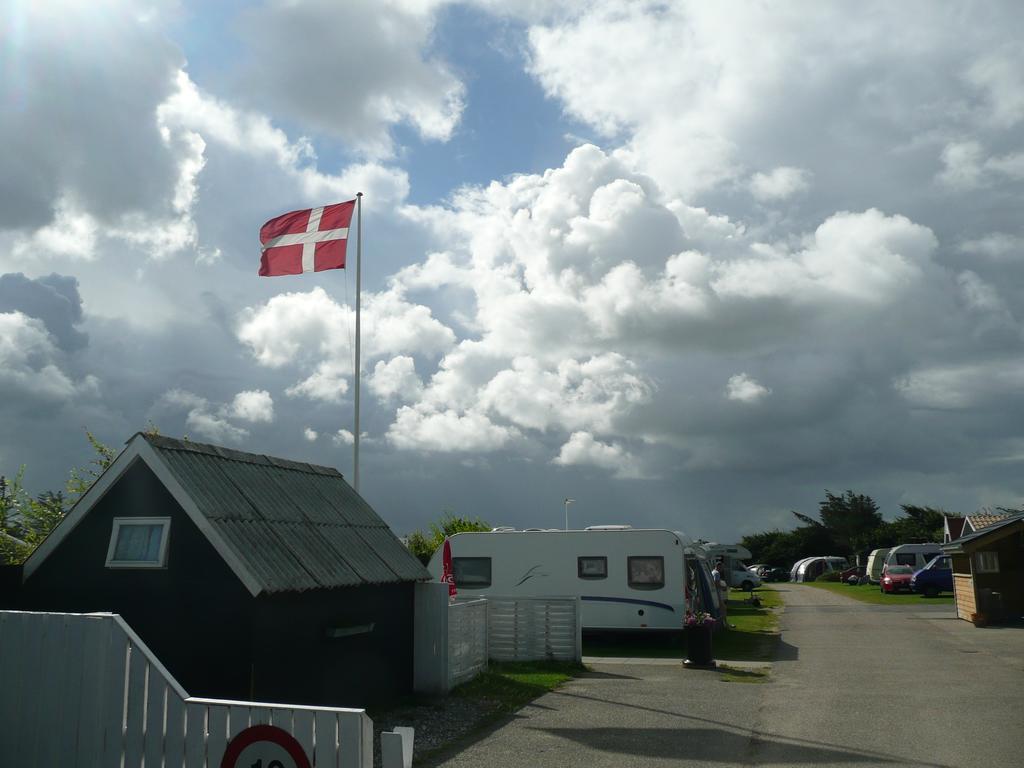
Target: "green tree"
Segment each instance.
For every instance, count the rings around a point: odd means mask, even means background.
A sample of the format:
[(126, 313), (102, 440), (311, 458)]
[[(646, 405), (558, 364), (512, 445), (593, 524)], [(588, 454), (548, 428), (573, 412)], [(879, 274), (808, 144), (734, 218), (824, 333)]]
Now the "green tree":
[(832, 538), (844, 554), (856, 553), (870, 546), (877, 530), (884, 522), (876, 502), (868, 495), (856, 494), (849, 490), (838, 496), (826, 490), (826, 498), (819, 503), (819, 516), (822, 524), (829, 532)]
[(893, 546), (904, 543), (910, 543), (941, 542), (943, 534), (944, 516), (951, 514), (943, 509), (905, 504), (901, 506), (904, 516), (884, 526), (882, 530), (884, 534), (884, 541), (877, 546)]
[(0, 564), (21, 562), (28, 554), (25, 554), (26, 544), (23, 539), (25, 534), (22, 522), (22, 510), (29, 504), (30, 498), (23, 488), (24, 464), (12, 480), (0, 475)]
[(472, 519), (455, 515), (453, 511), (447, 509), (438, 521), (430, 524), (426, 531), (416, 530), (407, 537), (407, 545), (409, 549), (424, 565), (428, 564), (435, 551), (440, 547), (448, 536), (461, 532), (489, 531), (493, 528), (487, 523), (479, 518)]
[(21, 467), (12, 482), (0, 477), (0, 562), (21, 563), (36, 549), (115, 458), (115, 452), (100, 441), (86, 429), (86, 437), (95, 454), (86, 468), (73, 468), (70, 472), (63, 491), (45, 491), (32, 498), (24, 489), (23, 482), (25, 467)]
[(67, 495), (70, 499), (71, 507), (78, 501), (113, 461), (116, 457), (115, 451), (97, 439), (90, 431), (86, 430), (85, 434), (87, 439), (96, 454), (85, 468), (72, 468), (65, 486)]

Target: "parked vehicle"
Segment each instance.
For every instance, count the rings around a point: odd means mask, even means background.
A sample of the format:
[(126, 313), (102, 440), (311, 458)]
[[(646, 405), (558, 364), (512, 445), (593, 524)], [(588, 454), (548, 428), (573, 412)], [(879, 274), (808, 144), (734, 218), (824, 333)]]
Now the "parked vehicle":
[(868, 557), (866, 568), (866, 574), (870, 583), (879, 583), (881, 578), (882, 570), (885, 564), (885, 560), (890, 550), (889, 548), (882, 548), (871, 551)]
[(853, 566), (840, 572), (839, 578), (842, 583), (849, 584), (857, 584), (861, 583), (861, 579), (865, 577), (866, 569), (864, 566)]
[(812, 557), (805, 557), (795, 562), (790, 571), (789, 580), (796, 583), (801, 566), (810, 560), (815, 559)]
[(796, 575), (796, 581), (801, 582), (811, 582), (824, 573), (838, 570), (842, 570), (848, 567), (848, 562), (845, 557), (833, 556), (820, 556), (808, 558), (800, 562)]
[(914, 573), (911, 579), (911, 589), (915, 592), (921, 593), (929, 597), (933, 597), (944, 591), (953, 592), (953, 579), (950, 555), (941, 555), (934, 558), (922, 569)]
[(943, 554), (940, 543), (927, 543), (923, 544), (905, 544), (892, 548), (886, 556), (885, 565), (902, 565), (911, 567), (912, 571), (920, 570), (933, 558)]
[(785, 582), (789, 580), (789, 571), (784, 568), (776, 568), (769, 568), (762, 576), (762, 580), (766, 582)]
[(751, 557), (750, 551), (738, 544), (729, 544), (725, 545), (712, 542), (702, 545), (708, 561), (712, 566), (720, 560), (725, 563), (729, 587), (738, 588), (748, 592), (761, 585), (761, 580), (759, 576), (748, 569), (744, 562)]
[[(682, 534), (661, 529), (634, 529), (627, 526), (608, 526), (569, 531), (501, 529), (489, 532), (460, 532), (449, 537), (454, 579), (460, 597), (503, 596), (580, 596), (582, 603), (582, 627), (588, 630), (680, 630), (686, 607), (687, 572)], [(439, 580), (443, 569), (443, 547), (438, 548), (427, 568)], [(701, 569), (699, 558), (692, 564)]]
[(900, 591), (911, 591), (911, 581), (914, 571), (910, 566), (902, 565), (887, 565), (883, 569), (880, 585), (880, 591), (883, 593), (894, 593)]

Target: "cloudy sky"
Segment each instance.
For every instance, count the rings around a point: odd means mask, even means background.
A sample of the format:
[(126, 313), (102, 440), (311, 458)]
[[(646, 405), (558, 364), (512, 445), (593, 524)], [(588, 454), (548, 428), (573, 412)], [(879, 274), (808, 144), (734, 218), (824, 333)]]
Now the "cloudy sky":
[(794, 522), (788, 510), (813, 511), (825, 488), (871, 494), (889, 518), (906, 502), (970, 512), (982, 505), (1020, 505), (1024, 491), (1024, 46), (1024, 6), (1017, 2), (744, 3), (515, 0), (322, 0), (265, 2), (6, 0), (0, 20), (0, 473), (25, 465), (32, 491), (59, 486), (69, 467), (90, 459), (83, 426), (116, 446), (150, 423), (169, 434), (351, 469), (355, 270), (270, 279), (257, 277), (259, 225), (284, 211), (346, 200), (364, 191), (362, 491), (399, 534), (424, 524), (446, 509), (505, 525), (560, 527), (567, 495), (573, 522), (668, 527), (719, 540)]

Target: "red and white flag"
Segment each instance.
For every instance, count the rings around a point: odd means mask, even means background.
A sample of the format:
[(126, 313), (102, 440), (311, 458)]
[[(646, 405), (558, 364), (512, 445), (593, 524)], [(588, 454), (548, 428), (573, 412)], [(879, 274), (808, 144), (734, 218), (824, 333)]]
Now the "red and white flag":
[(454, 578), (450, 541), (446, 538), (443, 545), (442, 560), (442, 574), (441, 581), (448, 584), (449, 596), (450, 599), (456, 596), (457, 590)]
[(347, 238), (356, 200), (287, 213), (270, 220), (261, 227), (260, 236), (262, 247), (261, 262), (259, 276), (280, 276), (322, 271), (345, 268)]

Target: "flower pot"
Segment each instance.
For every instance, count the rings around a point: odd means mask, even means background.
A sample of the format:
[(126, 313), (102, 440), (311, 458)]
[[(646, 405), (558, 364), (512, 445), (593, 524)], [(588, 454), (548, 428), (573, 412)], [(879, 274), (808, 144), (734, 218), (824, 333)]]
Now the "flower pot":
[(683, 663), (687, 666), (695, 666), (702, 667), (715, 666), (712, 654), (712, 624), (707, 624), (686, 627), (685, 632), (687, 652), (687, 658)]

